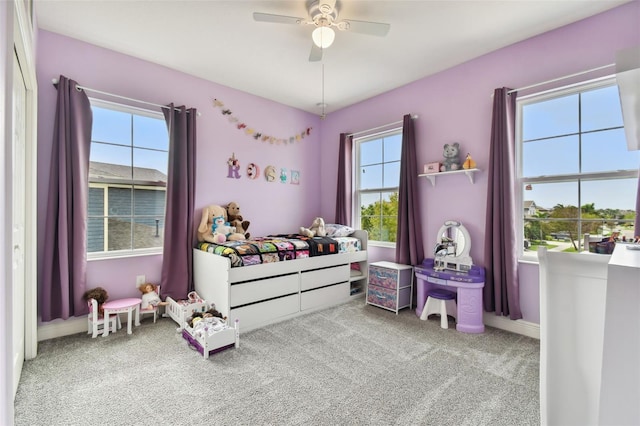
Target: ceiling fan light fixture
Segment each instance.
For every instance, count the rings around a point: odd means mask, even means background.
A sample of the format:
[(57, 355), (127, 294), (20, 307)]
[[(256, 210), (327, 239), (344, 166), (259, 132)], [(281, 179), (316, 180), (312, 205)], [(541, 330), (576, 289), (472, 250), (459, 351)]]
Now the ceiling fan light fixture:
[(327, 26), (321, 26), (317, 28), (312, 32), (312, 38), (315, 45), (323, 49), (329, 47), (333, 42), (335, 38), (335, 33), (333, 29)]

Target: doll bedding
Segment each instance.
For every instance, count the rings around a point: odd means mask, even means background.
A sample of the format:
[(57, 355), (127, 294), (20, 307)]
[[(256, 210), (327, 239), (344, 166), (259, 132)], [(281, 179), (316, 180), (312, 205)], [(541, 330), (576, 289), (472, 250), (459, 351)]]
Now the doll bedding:
[(359, 251), (361, 246), (358, 238), (346, 237), (316, 237), (312, 238), (295, 234), (277, 235), (265, 237), (257, 237), (250, 240), (230, 241), (220, 244), (204, 242), (198, 244), (197, 249), (226, 257), (230, 259), (232, 267), (246, 266), (326, 255)]

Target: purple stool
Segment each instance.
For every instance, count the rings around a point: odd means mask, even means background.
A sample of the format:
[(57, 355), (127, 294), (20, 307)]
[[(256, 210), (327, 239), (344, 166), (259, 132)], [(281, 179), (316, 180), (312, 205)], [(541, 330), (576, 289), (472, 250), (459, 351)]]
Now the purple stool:
[(440, 314), (441, 328), (448, 329), (448, 315), (452, 316), (455, 320), (457, 311), (457, 307), (455, 299), (456, 297), (456, 293), (445, 289), (436, 288), (428, 291), (427, 294), (427, 299), (424, 308), (420, 317), (421, 320), (427, 320), (429, 315), (434, 314)]

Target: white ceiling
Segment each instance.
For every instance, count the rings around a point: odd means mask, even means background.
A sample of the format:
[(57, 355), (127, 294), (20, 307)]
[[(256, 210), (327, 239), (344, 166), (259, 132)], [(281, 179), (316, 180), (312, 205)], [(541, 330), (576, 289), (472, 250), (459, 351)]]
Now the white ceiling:
[(318, 114), (322, 111), (317, 105), (323, 100), (322, 77), (324, 67), (324, 99), (328, 113), (414, 81), (511, 44), (613, 8), (630, 0), (512, 0), (384, 1), (338, 0), (339, 18), (389, 23), (391, 27), (386, 38), (337, 31), (335, 43), (324, 51), (323, 62), (308, 62), (313, 26), (304, 26), (256, 22), (252, 15), (253, 11), (308, 18), (305, 0), (288, 1), (200, 0), (34, 0), (38, 27), (130, 55), (303, 110)]

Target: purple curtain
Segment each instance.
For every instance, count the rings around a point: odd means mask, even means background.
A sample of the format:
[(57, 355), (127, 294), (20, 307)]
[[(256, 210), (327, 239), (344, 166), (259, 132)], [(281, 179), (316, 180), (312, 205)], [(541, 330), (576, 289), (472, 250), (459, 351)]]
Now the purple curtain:
[(336, 200), (335, 224), (351, 225), (352, 205), (352, 143), (353, 137), (345, 133), (341, 133), (340, 138), (338, 168), (338, 174)]
[(88, 313), (88, 307), (82, 297), (86, 289), (86, 275), (88, 175), (92, 124), (92, 113), (89, 100), (84, 91), (76, 89), (77, 83), (61, 75), (57, 87), (57, 103), (53, 134), (47, 206), (44, 228), (42, 270), (38, 289), (40, 317), (44, 322), (60, 318), (66, 319)]
[(187, 109), (183, 106), (175, 108), (172, 102), (167, 109), (163, 110), (169, 133), (169, 157), (164, 236), (163, 255), (161, 282), (163, 296), (170, 296), (175, 300), (184, 299), (193, 288), (192, 249), (195, 245), (196, 238), (194, 221), (196, 162), (196, 120), (197, 112), (195, 108)]
[(518, 249), (516, 236), (515, 175), (515, 127), (516, 93), (509, 94), (507, 88), (495, 89), (494, 98), (488, 173), (488, 187), (485, 234), (485, 258), (486, 280), (484, 288), (484, 307), (487, 312), (495, 311), (496, 315), (508, 316), (513, 320), (522, 318), (519, 300), (519, 288), (517, 262)]
[(422, 228), (420, 210), (418, 201), (419, 195), (417, 179), (418, 180), (416, 148), (414, 125), (411, 115), (407, 114), (403, 119), (403, 129), (400, 174), (398, 211), (397, 238), (395, 259), (396, 263), (410, 265), (418, 265), (423, 261), (424, 257)]

